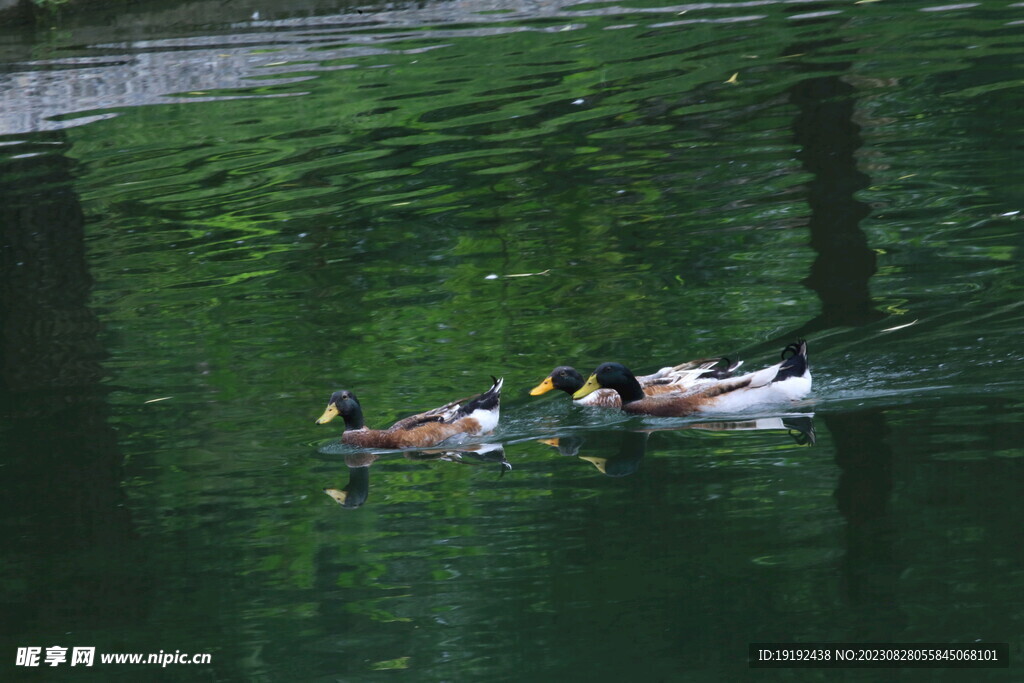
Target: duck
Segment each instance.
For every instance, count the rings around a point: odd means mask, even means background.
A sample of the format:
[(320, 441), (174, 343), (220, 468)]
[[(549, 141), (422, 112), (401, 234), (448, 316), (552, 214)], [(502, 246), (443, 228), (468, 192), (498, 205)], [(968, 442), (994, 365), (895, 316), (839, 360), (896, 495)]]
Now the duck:
[(622, 410), (627, 413), (663, 417), (682, 417), (709, 412), (728, 413), (741, 411), (756, 405), (789, 402), (802, 398), (810, 392), (812, 382), (808, 359), (807, 341), (801, 339), (786, 346), (782, 353), (782, 361), (758, 371), (728, 378), (698, 383), (689, 388), (656, 395), (648, 395), (632, 372), (620, 363), (610, 362), (599, 365), (580, 389), (572, 395), (577, 400), (601, 389), (614, 389), (620, 397)]
[[(690, 361), (674, 366), (664, 367), (652, 374), (641, 376), (636, 378), (646, 395), (652, 396), (681, 390), (702, 380), (721, 379), (731, 377), (734, 371), (741, 365), (743, 361), (733, 362), (723, 356)], [(555, 367), (550, 374), (529, 392), (531, 396), (539, 396), (555, 389), (563, 391), (570, 395), (576, 394), (587, 381), (573, 366), (564, 365)], [(600, 388), (574, 400), (574, 404), (616, 409), (621, 408), (622, 403), (618, 393), (610, 388)]]
[(323, 414), (316, 420), (316, 424), (326, 424), (339, 415), (344, 419), (345, 429), (341, 439), (342, 443), (362, 448), (395, 449), (424, 448), (434, 446), (458, 436), (483, 434), (493, 431), (499, 422), (500, 396), (504, 378), (492, 378), (493, 384), (488, 390), (476, 396), (454, 401), (437, 408), (402, 419), (385, 429), (371, 429), (366, 426), (360, 402), (352, 391), (342, 390), (333, 393)]

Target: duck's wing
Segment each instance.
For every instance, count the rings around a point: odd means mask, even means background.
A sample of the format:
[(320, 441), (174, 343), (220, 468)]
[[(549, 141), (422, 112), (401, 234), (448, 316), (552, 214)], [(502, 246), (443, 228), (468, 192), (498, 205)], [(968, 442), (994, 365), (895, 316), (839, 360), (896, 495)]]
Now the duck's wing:
[(721, 357), (712, 365), (706, 369), (702, 368), (703, 372), (699, 372), (697, 379), (718, 380), (727, 379), (735, 376), (735, 372), (741, 365), (742, 367), (744, 360), (734, 361), (726, 357)]
[[(668, 385), (665, 391), (657, 392), (656, 399), (665, 401), (698, 395), (705, 399), (715, 398), (729, 393), (763, 387), (775, 382), (779, 382), (790, 378), (803, 376), (807, 369), (806, 343), (801, 341), (802, 347), (791, 343), (783, 353), (793, 350), (793, 355), (776, 364), (751, 373), (722, 379), (697, 377), (711, 381), (695, 381), (689, 384), (681, 382)], [(741, 363), (730, 364), (726, 367), (730, 370), (737, 368)]]
[(387, 429), (387, 431), (399, 431), (413, 429), (419, 426), (430, 423), (445, 423), (451, 421), (453, 417), (458, 411), (461, 405), (472, 399), (474, 397), (466, 397), (451, 402), (442, 406), (417, 414), (402, 419), (396, 422)]
[(637, 376), (637, 381), (643, 386), (672, 383), (675, 379), (708, 370), (718, 363), (722, 359), (713, 358), (688, 361), (674, 366), (662, 367), (657, 371), (648, 375)]
[(714, 380), (725, 379), (733, 376), (735, 370), (741, 366), (743, 361), (732, 362), (728, 357), (718, 357), (693, 360), (674, 366), (665, 367), (650, 375), (642, 376), (637, 378), (642, 387), (665, 385), (688, 385), (703, 380)]
[(500, 396), (500, 390), (503, 383), (502, 379), (494, 379), (494, 385), (484, 393), (455, 400), (437, 408), (404, 418), (393, 424), (387, 431), (398, 431), (409, 430), (430, 423), (450, 423), (471, 414), (476, 410), (492, 410), (497, 406)]

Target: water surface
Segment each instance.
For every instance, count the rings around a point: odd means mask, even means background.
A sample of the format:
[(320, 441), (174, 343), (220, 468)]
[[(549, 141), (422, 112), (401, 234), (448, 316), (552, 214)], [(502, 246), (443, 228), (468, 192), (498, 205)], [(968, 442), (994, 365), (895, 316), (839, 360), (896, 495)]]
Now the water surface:
[[(0, 116), (3, 465), (9, 486), (3, 522), (9, 555), (2, 574), (5, 647), (94, 645), (104, 652), (212, 652), (211, 666), (168, 668), (168, 676), (192, 680), (416, 680), (735, 680), (747, 677), (748, 642), (1010, 642), (1013, 670), (971, 672), (972, 680), (1013, 680), (1021, 657), (1024, 576), (1020, 540), (1021, 303), (1020, 8), (1010, 4), (767, 2), (702, 4), (456, 3), (237, 11), (198, 3), (104, 22), (87, 14), (3, 35)], [(809, 338), (816, 389), (803, 404), (711, 421), (641, 419), (572, 406), (565, 395), (526, 395), (554, 365), (622, 361), (640, 372), (714, 353), (762, 367), (799, 336)], [(338, 427), (313, 425), (332, 389), (357, 390), (372, 426), (487, 388), (490, 375), (505, 376), (502, 423), (487, 452), (359, 455), (337, 447)], [(847, 672), (849, 680), (962, 680), (962, 671)], [(106, 666), (92, 676), (137, 678), (144, 668)], [(820, 680), (825, 672), (788, 671), (786, 680)], [(346, 491), (341, 506), (322, 490)]]

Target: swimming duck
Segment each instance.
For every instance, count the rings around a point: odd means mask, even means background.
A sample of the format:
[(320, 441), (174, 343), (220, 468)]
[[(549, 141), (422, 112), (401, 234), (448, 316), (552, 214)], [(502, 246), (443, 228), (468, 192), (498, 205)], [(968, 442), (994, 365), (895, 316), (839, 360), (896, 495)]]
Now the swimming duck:
[[(703, 379), (724, 379), (732, 376), (733, 371), (741, 365), (742, 361), (733, 363), (725, 357), (694, 360), (679, 365), (665, 367), (652, 374), (636, 377), (645, 394), (649, 396), (682, 390)], [(558, 366), (539, 384), (528, 393), (534, 396), (541, 395), (555, 389), (574, 395), (584, 386), (585, 381), (582, 375), (572, 366)], [(621, 400), (617, 392), (610, 388), (595, 390), (579, 398), (574, 397), (574, 402), (580, 405), (595, 406), (617, 409), (621, 407)]]
[(344, 419), (346, 431), (342, 435), (341, 442), (358, 447), (390, 449), (423, 448), (434, 446), (457, 435), (475, 435), (492, 431), (497, 426), (499, 419), (500, 395), (503, 379), (493, 378), (494, 382), (490, 389), (480, 395), (465, 399), (456, 400), (438, 408), (402, 419), (385, 430), (368, 429), (365, 424), (360, 403), (353, 392), (345, 390), (333, 392), (325, 411), (315, 423), (324, 425), (340, 414)]
[(755, 372), (720, 380), (697, 384), (689, 389), (651, 396), (646, 394), (639, 381), (628, 368), (618, 363), (605, 363), (597, 367), (584, 386), (573, 394), (573, 399), (579, 399), (602, 388), (614, 389), (619, 395), (624, 412), (663, 417), (681, 417), (703, 412), (735, 412), (760, 404), (794, 401), (810, 392), (811, 384), (806, 342), (801, 340), (787, 346), (782, 353), (782, 362)]

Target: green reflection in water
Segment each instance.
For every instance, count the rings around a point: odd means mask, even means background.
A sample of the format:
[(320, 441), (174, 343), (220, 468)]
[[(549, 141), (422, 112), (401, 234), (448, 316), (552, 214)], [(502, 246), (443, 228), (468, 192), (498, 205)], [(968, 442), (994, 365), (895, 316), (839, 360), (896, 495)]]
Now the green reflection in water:
[[(32, 460), (50, 452), (57, 466), (96, 452), (107, 476), (89, 479), (99, 501), (78, 506), (24, 484), (8, 517), (18, 539), (2, 581), (31, 632), (17, 644), (47, 643), (69, 630), (110, 649), (214, 651), (225, 678), (372, 678), (397, 668), (427, 679), (626, 677), (630, 680), (742, 677), (746, 644), (755, 640), (1021, 641), (1018, 518), (1020, 391), (1019, 165), (1007, 154), (1019, 130), (1007, 9), (938, 13), (868, 4), (832, 19), (798, 20), (786, 6), (711, 8), (680, 17), (634, 11), (572, 18), (583, 25), (563, 33), (560, 20), (512, 21), (518, 32), (391, 36), (379, 54), (306, 60), (289, 75), (315, 76), (299, 83), (253, 83), (248, 93), (291, 97), (180, 103), (137, 109), (66, 132), (65, 152), (77, 165), (55, 186), (75, 189), (85, 213), (83, 254), (92, 281), (87, 308), (99, 319), (105, 384), (93, 374), (84, 389), (104, 410), (64, 413), (59, 434), (43, 419), (4, 424), (19, 482), (51, 482)], [(817, 443), (807, 448), (785, 430), (657, 432), (629, 442), (654, 424), (572, 407), (563, 395), (528, 400), (524, 392), (560, 362), (586, 369), (611, 358), (645, 370), (709, 353), (741, 354), (753, 368), (772, 359), (791, 334), (823, 312), (817, 291), (803, 284), (819, 256), (807, 225), (831, 226), (809, 199), (816, 182), (867, 210), (846, 224), (875, 256), (875, 273), (861, 284), (876, 318), (822, 326), (812, 338)], [(507, 378), (501, 440), (512, 470), (488, 462), (384, 458), (368, 467), (365, 504), (345, 510), (320, 491), (350, 485), (354, 469), (312, 422), (332, 388), (358, 389), (373, 426), (471, 392), (492, 373)], [(845, 135), (823, 124), (798, 145), (794, 128), (803, 111), (793, 92), (816, 79), (829, 79), (856, 130), (848, 167), (807, 163), (806, 148)], [(109, 605), (80, 591), (64, 610), (46, 610), (43, 587), (70, 590), (85, 577)], [(108, 535), (72, 546), (76, 563), (53, 563), (66, 524), (84, 539), (106, 526)], [(534, 438), (582, 436), (578, 453), (561, 453)], [(738, 18), (756, 10), (759, 20), (661, 25), (667, 21)], [(812, 92), (808, 111), (831, 101)]]

